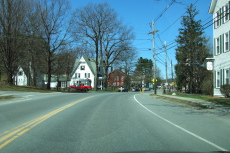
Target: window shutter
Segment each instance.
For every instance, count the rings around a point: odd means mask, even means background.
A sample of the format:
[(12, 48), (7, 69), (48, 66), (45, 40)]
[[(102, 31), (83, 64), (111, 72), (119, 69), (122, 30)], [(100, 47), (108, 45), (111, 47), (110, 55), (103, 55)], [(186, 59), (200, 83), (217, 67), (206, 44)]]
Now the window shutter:
[(214, 30), (215, 29), (217, 28), (217, 24), (218, 20), (217, 22), (218, 17), (217, 19), (217, 13), (213, 16), (213, 20), (214, 24), (213, 22), (214, 26)]
[(222, 85), (225, 84), (225, 71), (226, 70), (222, 69)]
[(223, 34), (219, 37), (221, 37), (221, 41), (220, 44), (221, 48), (220, 53), (223, 53), (224, 51), (224, 34)]
[(222, 69), (220, 69), (220, 87), (222, 84)]
[(219, 20), (219, 26), (221, 26), (222, 22), (222, 9), (220, 7), (219, 12), (219, 17), (220, 15)]
[(225, 37), (224, 39), (225, 35), (226, 34), (222, 34), (222, 53), (224, 53), (225, 47)]
[[(217, 53), (216, 46), (217, 48), (216, 43), (216, 38), (214, 38), (214, 44), (213, 51), (213, 55), (217, 55)], [(229, 32), (230, 32), (230, 31), (229, 30)]]
[(214, 71), (214, 88), (216, 88), (216, 80), (217, 76), (216, 78), (217, 72), (218, 71)]
[(221, 17), (222, 24), (224, 24), (225, 14), (224, 9), (224, 5), (222, 8), (222, 19)]
[(229, 0), (228, 11), (229, 19), (230, 21), (230, 2)]
[[(228, 49), (230, 52), (230, 30), (228, 36), (229, 36), (228, 43), (229, 46)], [(229, 0), (229, 2), (230, 2), (230, 1)], [(230, 12), (229, 13), (230, 15)], [(230, 21), (230, 18), (229, 19)]]
[(219, 39), (220, 37), (219, 42), (219, 51), (221, 55), (222, 52), (222, 43), (223, 39), (222, 41), (222, 35), (220, 35)]
[(221, 50), (222, 46), (221, 47), (222, 38), (220, 34), (219, 37), (219, 50), (218, 54), (221, 54)]
[(229, 67), (228, 74), (228, 79), (229, 81), (228, 81), (230, 85), (230, 68)]

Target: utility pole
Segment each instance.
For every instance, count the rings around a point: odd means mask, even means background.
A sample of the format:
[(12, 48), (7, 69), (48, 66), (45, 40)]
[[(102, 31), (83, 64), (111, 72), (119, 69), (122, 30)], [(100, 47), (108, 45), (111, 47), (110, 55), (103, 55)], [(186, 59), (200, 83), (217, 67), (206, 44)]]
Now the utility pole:
[(154, 66), (154, 94), (157, 94), (156, 85), (157, 85), (156, 76), (156, 55), (155, 44), (154, 35), (157, 31), (158, 33), (158, 30), (154, 30), (154, 21), (152, 21), (152, 26), (151, 24), (152, 30), (153, 31), (148, 33), (148, 34), (152, 34), (152, 48), (153, 52)]
[(165, 60), (166, 74), (166, 85), (168, 85), (168, 72), (167, 67), (168, 69), (167, 57), (167, 53), (166, 46), (167, 48), (166, 42), (165, 40), (164, 44), (165, 54)]
[[(171, 70), (172, 78), (172, 82), (174, 82), (173, 73), (173, 69), (172, 58), (171, 60)], [(175, 85), (172, 85), (172, 89), (173, 87)]]

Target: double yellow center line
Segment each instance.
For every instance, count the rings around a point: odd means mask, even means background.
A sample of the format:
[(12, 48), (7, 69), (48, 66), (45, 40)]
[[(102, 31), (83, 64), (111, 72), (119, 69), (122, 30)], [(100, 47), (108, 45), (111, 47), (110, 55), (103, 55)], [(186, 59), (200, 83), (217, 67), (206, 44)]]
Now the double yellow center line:
[(0, 149), (1, 149), (19, 137), (28, 131), (42, 122), (53, 116), (58, 113), (78, 103), (93, 97), (94, 96), (91, 96), (77, 101), (64, 106), (51, 112), (47, 114), (32, 120), (25, 123), (5, 132), (0, 134)]

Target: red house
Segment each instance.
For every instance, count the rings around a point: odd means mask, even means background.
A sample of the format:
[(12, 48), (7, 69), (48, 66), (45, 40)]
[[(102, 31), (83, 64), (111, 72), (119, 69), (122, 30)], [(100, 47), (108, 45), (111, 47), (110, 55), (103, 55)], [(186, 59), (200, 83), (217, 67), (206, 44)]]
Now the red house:
[(124, 83), (124, 82), (126, 75), (125, 73), (118, 69), (113, 70), (111, 73), (108, 74), (108, 85), (112, 85), (116, 87), (119, 87), (123, 85)]

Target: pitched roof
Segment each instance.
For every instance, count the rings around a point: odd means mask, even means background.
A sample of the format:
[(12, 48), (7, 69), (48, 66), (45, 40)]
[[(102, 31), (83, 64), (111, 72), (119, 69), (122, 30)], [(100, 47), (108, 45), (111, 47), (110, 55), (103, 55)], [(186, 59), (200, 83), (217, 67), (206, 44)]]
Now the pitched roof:
[(95, 77), (96, 67), (96, 63), (95, 59), (89, 59), (82, 57), (84, 58), (86, 62), (93, 74)]
[[(57, 82), (57, 80), (62, 81), (69, 81), (69, 78), (68, 80), (67, 75), (58, 75), (60, 76), (55, 75), (51, 75), (51, 82)], [(48, 80), (48, 75), (46, 74), (43, 75), (43, 79), (46, 83)]]
[(120, 69), (117, 69), (113, 70), (113, 71), (109, 73), (109, 75), (116, 72), (120, 73), (126, 76), (126, 74), (122, 71)]
[[(86, 62), (93, 74), (94, 75), (95, 75), (96, 69), (96, 60), (92, 58), (87, 58), (83, 56), (79, 59), (77, 59), (76, 58), (75, 63), (73, 67), (73, 72), (72, 70), (71, 76), (73, 76), (80, 63), (80, 60), (83, 58), (85, 62)], [(98, 59), (99, 65), (100, 63), (100, 59)]]
[(207, 13), (212, 14), (213, 14), (217, 3), (217, 0), (212, 0), (209, 8), (209, 12)]
[(75, 72), (79, 63), (80, 59), (76, 59), (73, 67), (73, 71), (72, 71), (71, 75), (72, 77)]

